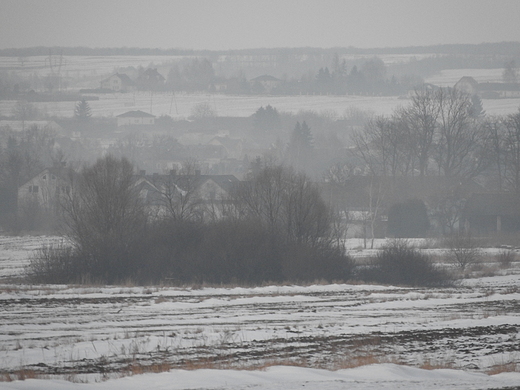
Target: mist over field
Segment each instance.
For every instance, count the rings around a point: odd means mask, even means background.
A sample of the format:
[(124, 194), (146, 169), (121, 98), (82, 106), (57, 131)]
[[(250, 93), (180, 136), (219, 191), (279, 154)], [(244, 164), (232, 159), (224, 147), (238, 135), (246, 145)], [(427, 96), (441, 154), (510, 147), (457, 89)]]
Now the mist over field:
[(287, 390), (305, 387), (324, 389), (517, 389), (520, 382), (520, 54), (520, 3), (516, 0), (411, 1), (407, 0), (292, 0), (152, 1), (5, 0), (0, 7), (0, 389), (232, 389)]

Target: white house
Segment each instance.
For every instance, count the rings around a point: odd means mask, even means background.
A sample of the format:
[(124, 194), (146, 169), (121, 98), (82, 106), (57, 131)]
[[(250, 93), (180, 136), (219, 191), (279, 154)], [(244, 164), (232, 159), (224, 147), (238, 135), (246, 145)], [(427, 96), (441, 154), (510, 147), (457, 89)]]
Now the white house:
[(506, 83), (490, 82), (478, 83), (473, 77), (463, 76), (454, 86), (454, 88), (467, 93), (471, 95), (476, 94), (483, 98), (491, 99), (502, 98), (520, 98), (520, 83)]
[(268, 93), (272, 92), (275, 88), (279, 86), (281, 82), (281, 80), (273, 76), (269, 75), (264, 75), (256, 77), (250, 80), (251, 87), (255, 87), (255, 85), (261, 85), (266, 92)]
[(103, 89), (109, 89), (115, 92), (126, 92), (131, 91), (135, 89), (135, 83), (125, 74), (121, 74), (117, 73), (101, 81), (99, 86)]
[(155, 116), (139, 110), (131, 111), (121, 114), (117, 116), (117, 123), (118, 127), (123, 126), (149, 125), (155, 125)]
[(18, 203), (20, 207), (28, 203), (37, 203), (46, 210), (54, 210), (58, 203), (59, 196), (70, 194), (71, 188), (71, 180), (73, 172), (69, 169), (62, 167), (53, 167), (51, 168), (46, 168), (24, 184), (18, 188)]

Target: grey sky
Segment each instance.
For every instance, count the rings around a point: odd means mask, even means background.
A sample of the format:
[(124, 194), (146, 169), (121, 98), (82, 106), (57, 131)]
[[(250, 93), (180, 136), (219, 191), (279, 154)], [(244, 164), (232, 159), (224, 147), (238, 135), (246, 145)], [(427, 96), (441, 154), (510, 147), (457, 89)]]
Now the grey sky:
[(520, 40), (520, 0), (169, 0), (0, 0), (0, 48), (43, 46), (136, 47), (206, 49), (212, 50), (269, 47), (342, 47), (351, 46), (363, 48), (426, 45), (448, 43), (476, 43)]

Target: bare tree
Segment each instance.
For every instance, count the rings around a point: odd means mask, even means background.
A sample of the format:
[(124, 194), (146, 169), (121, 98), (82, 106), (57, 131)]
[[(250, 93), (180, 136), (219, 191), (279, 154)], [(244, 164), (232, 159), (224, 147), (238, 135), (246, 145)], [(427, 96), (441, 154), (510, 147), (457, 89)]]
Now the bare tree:
[(461, 233), (451, 236), (448, 240), (448, 245), (450, 252), (450, 260), (459, 267), (462, 272), (470, 265), (479, 262), (482, 256), (482, 253), (476, 240), (469, 235)]
[(485, 159), (481, 159), (479, 154), (483, 151), (483, 141), (485, 138), (480, 124), (471, 118), (469, 109), (471, 105), (470, 97), (465, 93), (452, 88), (437, 90), (435, 97), (439, 108), (438, 125), (438, 134), (437, 138), (435, 159), (440, 173), (446, 176), (453, 177), (453, 176), (474, 177), (484, 169), (487, 162)]
[(216, 111), (214, 110), (208, 102), (202, 102), (197, 104), (192, 108), (190, 117), (195, 119), (208, 118), (216, 117), (217, 115)]
[(497, 116), (487, 116), (483, 123), (484, 136), (486, 140), (486, 150), (488, 150), (489, 167), (492, 173), (493, 174), (487, 176), (494, 179), (496, 179), (493, 186), (501, 192), (504, 188), (504, 180), (506, 168), (505, 165), (505, 157), (507, 146), (505, 142), (505, 133), (504, 118)]
[(403, 121), (400, 117), (396, 116), (389, 118), (382, 116), (378, 116), (369, 120), (362, 131), (354, 132), (352, 137), (355, 147), (355, 153), (365, 164), (371, 175), (396, 176), (408, 174), (412, 164), (412, 155), (409, 150), (409, 144), (408, 129)]
[(517, 113), (508, 115), (504, 122), (505, 128), (504, 147), (505, 179), (510, 189), (518, 193), (520, 192), (520, 108)]
[(331, 238), (330, 234), (332, 214), (321, 197), (318, 187), (304, 174), (297, 174), (286, 168), (277, 165), (276, 167), (266, 167), (234, 190), (231, 197), (238, 210), (238, 214), (245, 218), (251, 218), (264, 225), (269, 232), (283, 238), (289, 242), (303, 243), (314, 246)]
[(424, 90), (416, 90), (411, 99), (411, 105), (407, 108), (401, 111), (399, 115), (408, 126), (411, 146), (411, 151), (418, 161), (419, 175), (424, 176), (428, 170), (428, 165), (432, 155), (437, 124), (437, 120), (439, 116), (439, 108), (436, 102), (434, 91), (422, 89)]
[(202, 221), (204, 213), (204, 203), (198, 191), (199, 177), (197, 173), (199, 171), (197, 162), (192, 160), (188, 160), (184, 162), (179, 174), (172, 172), (167, 176), (158, 178), (154, 184), (159, 191), (160, 198), (160, 202), (166, 210), (168, 217), (176, 221)]
[(78, 273), (95, 279), (99, 278), (107, 282), (118, 281), (121, 275), (128, 274), (126, 268), (131, 267), (131, 260), (132, 246), (142, 234), (146, 225), (146, 218), (142, 201), (139, 197), (134, 185), (133, 168), (132, 164), (124, 158), (118, 160), (110, 155), (99, 160), (92, 166), (83, 168), (77, 181), (73, 181), (72, 189), (62, 202), (65, 220), (69, 236), (76, 253), (82, 260)]
[(37, 119), (40, 114), (37, 108), (33, 104), (26, 101), (17, 100), (12, 110), (12, 115), (18, 120), (22, 121), (22, 130), (25, 131), (25, 122), (28, 120)]

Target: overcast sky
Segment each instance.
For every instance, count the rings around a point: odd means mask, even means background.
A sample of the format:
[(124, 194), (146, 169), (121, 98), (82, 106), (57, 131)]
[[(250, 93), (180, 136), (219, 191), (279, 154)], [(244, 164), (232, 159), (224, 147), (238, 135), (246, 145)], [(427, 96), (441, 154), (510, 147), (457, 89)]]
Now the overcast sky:
[(0, 48), (50, 46), (120, 47), (208, 49), (212, 50), (275, 47), (353, 47), (366, 48), (426, 45), (450, 43), (472, 43), (514, 41), (520, 41), (520, 0), (0, 0)]

